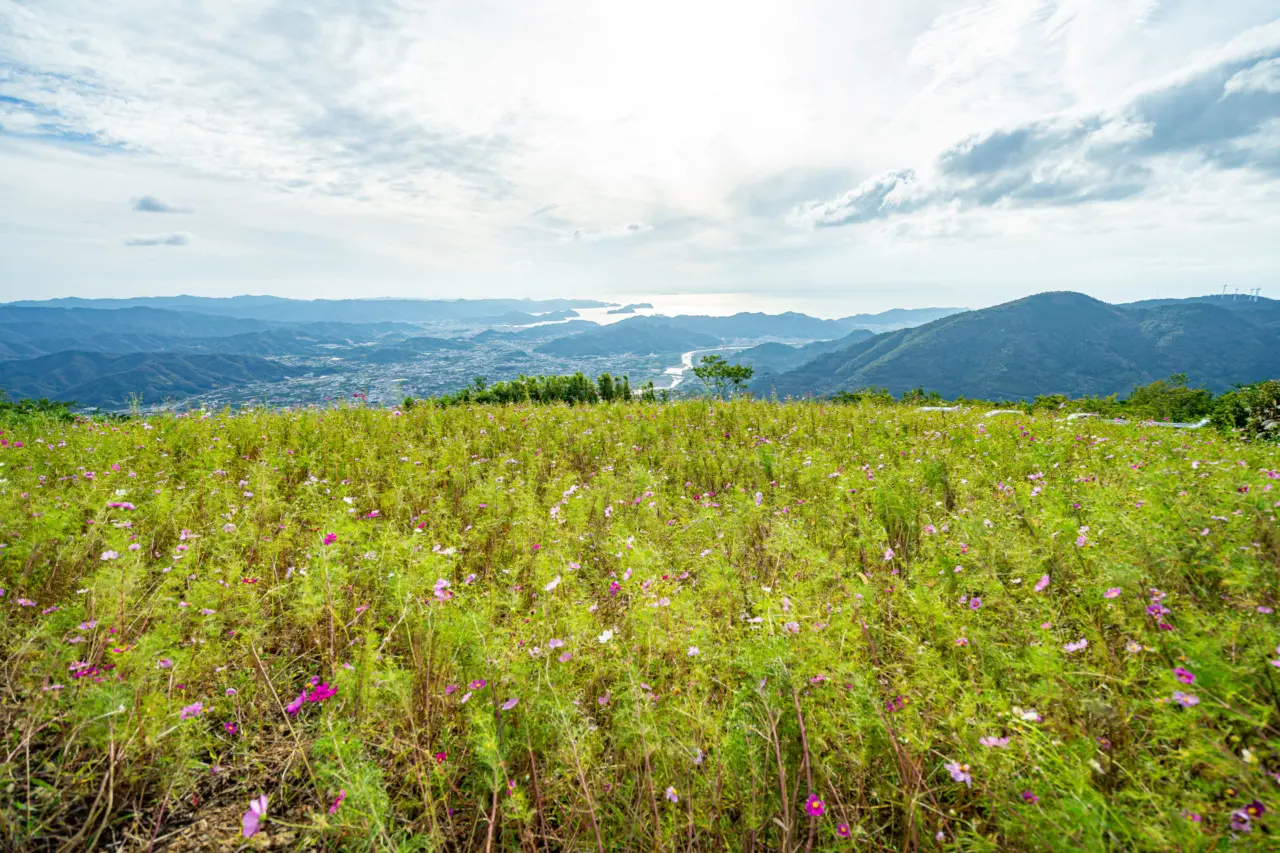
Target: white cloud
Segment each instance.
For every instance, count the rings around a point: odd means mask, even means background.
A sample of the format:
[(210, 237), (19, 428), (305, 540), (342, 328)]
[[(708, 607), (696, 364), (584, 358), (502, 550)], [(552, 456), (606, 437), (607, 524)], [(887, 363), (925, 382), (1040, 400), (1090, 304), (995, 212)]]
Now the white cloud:
[[(1167, 113), (1125, 108), (1232, 56), (1274, 43), (1275, 0), (981, 0), (969, 4), (934, 0), (651, 0), (645, 4), (476, 0), (464, 4), (416, 0), (230, 0), (169, 4), (129, 0), (0, 0), (0, 272), (0, 298), (106, 289), (241, 291), (249, 287), (286, 294), (478, 294), (642, 293), (656, 281), (688, 290), (839, 292), (853, 310), (948, 301), (948, 285), (971, 280), (987, 288), (964, 303), (978, 305), (999, 290), (979, 273), (997, 256), (1029, 290), (1050, 277), (1034, 261), (1068, 245), (1090, 259), (1097, 281), (1130, 281), (1129, 223), (1152, 216), (1203, 256), (1200, 275), (1209, 283), (1245, 268), (1274, 270), (1275, 251), (1242, 236), (1275, 217), (1275, 200), (1262, 192), (1222, 204), (1243, 242), (1203, 236), (1201, 204), (1236, 185), (1235, 171), (1280, 160), (1270, 124), (1185, 151), (1156, 152)], [(942, 173), (940, 155), (1022, 128), (1042, 147), (1017, 186)], [(144, 191), (157, 210), (189, 209), (200, 240), (180, 253), (120, 252), (139, 220), (119, 203)], [(1226, 99), (1274, 95), (1277, 73), (1271, 58), (1218, 81)], [(989, 211), (986, 196), (1005, 206), (1048, 186), (1091, 216), (1035, 209), (1011, 219)], [(847, 227), (797, 231), (794, 221)], [(893, 247), (895, 240), (915, 248), (908, 262)], [(1106, 240), (1086, 226), (1107, 222)]]
[(124, 241), (124, 245), (137, 247), (152, 246), (186, 246), (192, 241), (192, 235), (185, 232), (173, 232), (175, 233), (152, 235), (137, 235), (130, 237)]
[(141, 196), (131, 200), (131, 206), (134, 211), (153, 213), (190, 213), (194, 211), (190, 206), (178, 205), (167, 203), (153, 196)]

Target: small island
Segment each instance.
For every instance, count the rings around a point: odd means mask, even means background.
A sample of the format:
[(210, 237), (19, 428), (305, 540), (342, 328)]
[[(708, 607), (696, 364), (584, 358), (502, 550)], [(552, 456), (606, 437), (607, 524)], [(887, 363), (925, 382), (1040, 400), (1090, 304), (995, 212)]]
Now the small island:
[(611, 315), (634, 314), (637, 309), (653, 309), (653, 305), (649, 303), (633, 303), (614, 309), (607, 311), (607, 314)]

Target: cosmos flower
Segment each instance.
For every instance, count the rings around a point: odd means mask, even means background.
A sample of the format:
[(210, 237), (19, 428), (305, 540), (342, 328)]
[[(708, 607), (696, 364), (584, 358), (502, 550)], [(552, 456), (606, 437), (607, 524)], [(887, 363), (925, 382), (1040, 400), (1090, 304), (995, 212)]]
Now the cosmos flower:
[(815, 794), (811, 793), (808, 798), (805, 804), (805, 810), (810, 816), (819, 817), (825, 813), (825, 803)]
[(298, 715), (306, 699), (307, 694), (305, 690), (298, 695), (296, 699), (289, 703), (285, 708), (286, 713), (292, 716)]
[(992, 748), (1007, 748), (1009, 743), (1009, 737), (984, 736), (979, 739), (979, 743), (984, 746)]
[(678, 793), (673, 786), (669, 786), (666, 790), (665, 795), (666, 799), (673, 803), (678, 803), (679, 799)]
[(836, 828), (837, 835), (841, 838), (849, 838), (851, 835), (851, 829), (847, 823), (839, 823)]
[(1199, 704), (1200, 700), (1197, 696), (1180, 691), (1175, 691), (1172, 695), (1171, 700), (1185, 707), (1192, 707)]
[(250, 801), (248, 810), (242, 815), (242, 833), (244, 838), (250, 838), (259, 831), (261, 822), (266, 817), (268, 806), (268, 800), (267, 795), (263, 794), (257, 798)]
[(501, 706), (504, 711), (508, 711), (512, 709), (517, 705), (519, 701), (518, 697), (512, 697), (505, 701)]
[(335, 814), (347, 795), (346, 790), (342, 788), (327, 812), (331, 815)]
[(1121, 587), (1113, 587), (1108, 589), (1104, 593), (1104, 597), (1108, 599), (1113, 599), (1117, 597), (1121, 594)]
[(1173, 671), (1174, 676), (1181, 682), (1188, 685), (1194, 683), (1196, 679), (1195, 675), (1183, 667), (1179, 666), (1174, 668)]
[(183, 707), (180, 712), (181, 719), (185, 720), (195, 718), (204, 712), (204, 705), (200, 702), (195, 702), (190, 705)]
[(1066, 652), (1071, 653), (1082, 650), (1087, 647), (1089, 643), (1087, 639), (1081, 638), (1079, 640), (1067, 643), (1062, 647)]
[(1037, 582), (1034, 587), (1036, 592), (1041, 592), (1049, 586), (1051, 582), (1050, 576), (1045, 573)]
[(945, 768), (948, 772), (954, 781), (965, 783), (968, 787), (972, 787), (972, 776), (968, 765), (954, 761), (946, 763)]
[(306, 702), (321, 703), (337, 694), (336, 689), (332, 688), (328, 683), (322, 682), (315, 686), (306, 696)]

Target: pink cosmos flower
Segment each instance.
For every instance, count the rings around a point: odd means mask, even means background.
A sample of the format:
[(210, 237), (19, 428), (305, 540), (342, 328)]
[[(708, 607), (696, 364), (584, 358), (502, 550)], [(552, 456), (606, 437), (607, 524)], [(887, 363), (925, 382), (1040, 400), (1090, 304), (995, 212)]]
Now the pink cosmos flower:
[(330, 807), (328, 813), (331, 815), (335, 814), (347, 795), (346, 789), (342, 789)]
[(968, 765), (953, 761), (946, 764), (945, 767), (954, 781), (965, 783), (968, 787), (972, 787), (972, 776)]
[(261, 821), (266, 817), (268, 806), (268, 797), (263, 794), (249, 802), (249, 810), (242, 815), (242, 833), (244, 838), (250, 838), (259, 831)]
[(810, 816), (819, 817), (825, 813), (825, 803), (815, 794), (810, 794), (805, 804), (805, 810)]
[(292, 716), (298, 715), (306, 699), (307, 694), (305, 690), (298, 695), (296, 699), (289, 703), (285, 708), (286, 713)]
[(678, 803), (679, 799), (677, 791), (673, 786), (669, 786), (666, 790), (665, 795), (666, 799), (673, 803)]
[(1119, 587), (1108, 588), (1104, 593), (1104, 597), (1108, 599), (1113, 599), (1117, 597), (1121, 594), (1121, 588)]
[(1082, 638), (1076, 641), (1068, 643), (1063, 646), (1064, 651), (1071, 653), (1082, 650), (1088, 646), (1088, 642), (1087, 639)]
[(982, 605), (982, 599), (979, 597), (975, 597), (970, 600), (969, 604), (969, 608), (974, 611), (978, 610)]
[(508, 711), (512, 709), (517, 705), (519, 701), (518, 697), (513, 697), (503, 702), (502, 708), (504, 711)]
[(335, 533), (329, 533), (324, 536), (323, 543), (325, 546), (333, 544), (336, 541), (337, 537)]
[(180, 714), (181, 719), (186, 720), (199, 716), (205, 708), (201, 702), (196, 702), (181, 709)]
[(1007, 748), (1009, 741), (1009, 737), (984, 736), (979, 739), (979, 743), (984, 746), (991, 748)]
[(1195, 675), (1183, 667), (1178, 666), (1173, 669), (1173, 673), (1178, 680), (1185, 684), (1192, 684), (1195, 680)]
[(847, 823), (839, 823), (836, 828), (837, 835), (841, 838), (849, 838), (851, 835), (851, 829)]
[(1021, 795), (1023, 801), (1031, 804), (1035, 804), (1039, 802), (1039, 797), (1031, 791), (1024, 791)]
[(336, 689), (332, 688), (328, 683), (323, 682), (316, 685), (306, 696), (305, 701), (315, 703), (321, 703), (337, 694)]
[(1051, 582), (1050, 576), (1045, 573), (1037, 582), (1034, 588), (1036, 592), (1041, 592), (1049, 586)]
[(1172, 695), (1171, 700), (1185, 707), (1192, 707), (1199, 704), (1200, 700), (1197, 696), (1179, 691), (1175, 691)]

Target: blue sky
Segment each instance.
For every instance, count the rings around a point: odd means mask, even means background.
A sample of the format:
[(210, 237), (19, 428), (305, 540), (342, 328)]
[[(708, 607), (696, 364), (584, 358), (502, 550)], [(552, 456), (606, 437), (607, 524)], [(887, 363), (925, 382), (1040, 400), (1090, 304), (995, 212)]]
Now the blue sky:
[(1046, 289), (1076, 289), (1114, 301), (1260, 287), (1267, 296), (1280, 280), (1280, 11), (1273, 0), (992, 0), (976, 3), (864, 0), (645, 0), (278, 0), (0, 0), (0, 299), (188, 293), (308, 296), (631, 296), (678, 293), (738, 307), (791, 307), (825, 314), (942, 304), (978, 307)]

